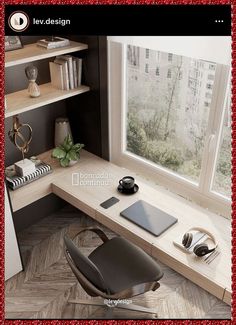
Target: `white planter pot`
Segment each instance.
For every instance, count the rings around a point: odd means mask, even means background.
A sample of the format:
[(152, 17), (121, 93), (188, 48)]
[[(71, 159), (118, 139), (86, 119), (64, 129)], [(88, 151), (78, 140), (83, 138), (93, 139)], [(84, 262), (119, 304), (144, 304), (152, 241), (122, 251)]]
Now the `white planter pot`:
[(77, 160), (71, 160), (69, 163), (69, 167), (73, 166), (74, 165), (79, 161)]

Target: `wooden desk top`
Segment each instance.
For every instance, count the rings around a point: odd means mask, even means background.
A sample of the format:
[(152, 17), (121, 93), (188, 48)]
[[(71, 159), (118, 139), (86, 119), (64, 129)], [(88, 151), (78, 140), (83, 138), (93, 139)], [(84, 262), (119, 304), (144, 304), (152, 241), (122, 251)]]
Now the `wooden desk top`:
[[(52, 187), (53, 192), (76, 207), (82, 210), (98, 221), (114, 231), (132, 241), (144, 249), (150, 254), (221, 299), (223, 299), (225, 288), (231, 288), (231, 224), (228, 219), (212, 213), (156, 185), (149, 183), (132, 172), (117, 166), (85, 151), (84, 150), (80, 162), (75, 166), (70, 169), (59, 178), (53, 180)], [(139, 199), (142, 199), (170, 214), (178, 218), (178, 223), (173, 226), (160, 236), (156, 237), (119, 215), (122, 210), (128, 207)], [(172, 244), (174, 240), (193, 226), (199, 226), (210, 230), (218, 240), (219, 248), (221, 252), (219, 256), (209, 265), (200, 258), (185, 253)], [(135, 176), (136, 183), (139, 185), (139, 190), (136, 194), (129, 196), (122, 195), (117, 190), (118, 180), (127, 175)], [(108, 209), (101, 208), (100, 203), (115, 195), (120, 201), (116, 204)], [(72, 185), (72, 174), (75, 173), (73, 177), (80, 184), (76, 185)], [(227, 301), (225, 302), (230, 303), (230, 299), (229, 295), (225, 295)]]
[[(230, 304), (231, 296), (231, 224), (230, 220), (210, 212), (157, 185), (151, 183), (140, 177), (133, 172), (115, 165), (83, 150), (80, 161), (72, 167), (61, 168), (56, 160), (52, 159), (49, 152), (43, 154), (39, 158), (50, 163), (54, 169), (53, 173), (46, 176), (11, 193), (12, 204), (15, 211), (52, 192), (117, 233), (125, 237), (141, 247), (151, 255), (219, 298)], [(121, 211), (140, 199), (144, 200), (170, 214), (178, 218), (178, 222), (157, 238), (119, 215)], [(199, 226), (207, 229), (213, 233), (217, 239), (221, 253), (210, 265), (193, 255), (186, 254), (173, 244), (174, 240), (193, 226)], [(140, 190), (135, 194), (130, 196), (121, 195), (117, 190), (118, 180), (127, 175), (134, 176)], [(117, 197), (120, 201), (108, 209), (103, 209), (99, 204), (112, 196)], [(72, 178), (79, 184), (72, 186)]]

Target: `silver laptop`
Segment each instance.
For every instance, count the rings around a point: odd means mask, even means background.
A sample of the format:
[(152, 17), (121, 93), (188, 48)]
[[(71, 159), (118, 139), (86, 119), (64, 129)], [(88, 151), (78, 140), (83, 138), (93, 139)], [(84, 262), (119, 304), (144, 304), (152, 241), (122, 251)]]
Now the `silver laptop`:
[(178, 219), (157, 208), (146, 202), (142, 200), (139, 200), (126, 209), (121, 212), (120, 211), (120, 215), (136, 224), (147, 231), (156, 236), (160, 235), (178, 221)]

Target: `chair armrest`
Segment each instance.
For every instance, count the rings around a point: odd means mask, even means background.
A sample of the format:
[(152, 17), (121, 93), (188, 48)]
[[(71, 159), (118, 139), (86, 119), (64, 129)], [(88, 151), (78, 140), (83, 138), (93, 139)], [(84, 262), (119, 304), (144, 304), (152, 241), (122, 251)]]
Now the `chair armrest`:
[(94, 233), (98, 235), (98, 236), (104, 243), (110, 239), (106, 236), (106, 235), (100, 228), (88, 227), (86, 228), (85, 228), (81, 230), (74, 236), (72, 240), (73, 240), (79, 235), (83, 232), (88, 231), (94, 232)]

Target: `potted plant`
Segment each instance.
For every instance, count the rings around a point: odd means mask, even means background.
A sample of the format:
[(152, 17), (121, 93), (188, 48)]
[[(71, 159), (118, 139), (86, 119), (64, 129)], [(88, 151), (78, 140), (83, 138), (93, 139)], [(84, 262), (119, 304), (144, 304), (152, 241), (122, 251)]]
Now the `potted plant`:
[(76, 143), (78, 144), (73, 144), (73, 142), (70, 135), (68, 134), (65, 138), (63, 144), (62, 144), (55, 148), (52, 152), (52, 157), (59, 159), (61, 167), (67, 167), (72, 165), (78, 161), (80, 157), (80, 151), (84, 146), (84, 144)]

